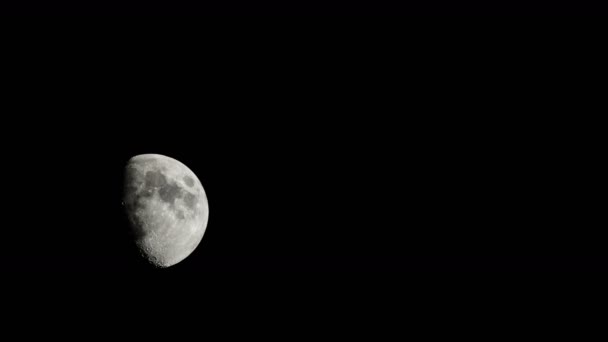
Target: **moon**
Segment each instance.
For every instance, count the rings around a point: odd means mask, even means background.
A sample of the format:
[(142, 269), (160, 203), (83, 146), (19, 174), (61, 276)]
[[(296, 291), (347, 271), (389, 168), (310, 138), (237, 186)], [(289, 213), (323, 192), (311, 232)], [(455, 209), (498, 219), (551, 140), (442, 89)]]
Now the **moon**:
[(124, 176), (123, 204), (136, 245), (141, 253), (152, 265), (163, 268), (177, 264), (189, 256), (196, 248), (202, 239), (208, 223), (209, 212), (207, 196), (199, 179), (187, 166), (172, 158), (157, 154), (143, 154), (132, 157), (127, 163)]

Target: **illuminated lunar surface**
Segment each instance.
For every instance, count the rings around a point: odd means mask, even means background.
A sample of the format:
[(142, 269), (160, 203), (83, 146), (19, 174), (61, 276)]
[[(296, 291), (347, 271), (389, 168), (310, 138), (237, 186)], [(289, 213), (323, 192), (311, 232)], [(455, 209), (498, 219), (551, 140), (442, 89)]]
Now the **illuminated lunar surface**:
[(156, 154), (144, 154), (133, 157), (128, 161), (125, 172), (123, 202), (136, 244), (142, 255), (152, 264), (158, 267), (168, 267), (176, 264), (188, 257), (196, 248), (202, 239), (208, 223), (209, 209), (206, 194), (201, 183), (195, 174), (186, 166), (173, 158)]

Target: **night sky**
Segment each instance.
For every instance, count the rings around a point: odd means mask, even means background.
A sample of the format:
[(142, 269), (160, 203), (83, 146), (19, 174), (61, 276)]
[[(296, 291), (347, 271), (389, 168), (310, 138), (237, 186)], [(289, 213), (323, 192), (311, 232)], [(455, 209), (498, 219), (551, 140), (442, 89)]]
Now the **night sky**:
[(606, 7), (599, 2), (583, 1), (576, 2), (563, 0), (553, 1), (538, 0), (530, 1), (488, 1), (468, 0), (464, 1), (430, 0), (425, 1), (417, 0), (401, 1), (391, 0), (373, 1), (359, 0), (345, 1), (341, 0), (321, 1), (277, 1), (273, 0), (255, 1), (236, 0), (224, 1), (205, 1), (183, 0), (168, 3), (164, 1), (89, 1), (85, 2), (68, 0), (50, 2), (46, 1), (29, 0), (27, 1), (6, 1), (0, 9), (9, 14), (84, 15), (226, 15), (355, 15), (456, 15), (460, 16), (473, 15), (562, 15), (585, 14), (583, 15), (606, 13)]
[(282, 73), (229, 62), (230, 68), (189, 70), (187, 80), (170, 76), (187, 72), (149, 73), (142, 67), (129, 75), (112, 73), (111, 68), (74, 76), (62, 83), (54, 83), (60, 73), (43, 67), (35, 74), (38, 83), (21, 76), (7, 96), (16, 102), (2, 128), (4, 223), (2, 255), (5, 269), (13, 271), (127, 272), (152, 270), (138, 257), (129, 238), (121, 207), (122, 173), (126, 161), (136, 154), (155, 153), (169, 156), (186, 164), (200, 178), (209, 199), (210, 215), (205, 237), (192, 255), (178, 265), (159, 272), (264, 271), (347, 271), (596, 269), (606, 266), (605, 228), (594, 221), (600, 205), (595, 199), (595, 175), (599, 172), (598, 137), (590, 123), (576, 125), (569, 117), (513, 115), (516, 103), (511, 93), (491, 90), (480, 76), (477, 87), (456, 91), (458, 75), (417, 78), (401, 84), (386, 82), (386, 72), (355, 73), (346, 65), (327, 73), (313, 67)]

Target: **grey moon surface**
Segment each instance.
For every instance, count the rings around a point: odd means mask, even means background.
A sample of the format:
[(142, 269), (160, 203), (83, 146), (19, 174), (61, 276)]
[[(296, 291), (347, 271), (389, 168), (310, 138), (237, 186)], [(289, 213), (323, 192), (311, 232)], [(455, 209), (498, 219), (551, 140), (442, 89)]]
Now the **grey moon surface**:
[(199, 179), (187, 166), (172, 158), (157, 154), (141, 154), (133, 157), (127, 162), (124, 181), (123, 202), (127, 216), (137, 247), (143, 256), (152, 264), (158, 267), (168, 267), (176, 264), (188, 257), (196, 248), (202, 239), (208, 223), (209, 211), (207, 196)]

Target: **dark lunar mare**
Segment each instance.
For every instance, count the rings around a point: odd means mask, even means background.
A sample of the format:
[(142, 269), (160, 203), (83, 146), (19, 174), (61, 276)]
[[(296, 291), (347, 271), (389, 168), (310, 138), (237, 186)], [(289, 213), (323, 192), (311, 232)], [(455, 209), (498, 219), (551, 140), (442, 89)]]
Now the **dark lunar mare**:
[(152, 197), (157, 188), (158, 189), (158, 193), (161, 200), (173, 206), (176, 198), (182, 198), (184, 191), (177, 183), (169, 183), (166, 176), (160, 171), (148, 171), (145, 175), (145, 183), (144, 188), (141, 195), (144, 197)]
[(193, 179), (192, 178), (188, 176), (184, 176), (184, 181), (189, 187), (193, 187), (195, 183)]
[(183, 196), (184, 191), (179, 185), (175, 184), (169, 184), (162, 187), (159, 191), (159, 196), (161, 200), (170, 204), (170, 205), (174, 205), (176, 198), (182, 198)]
[(152, 197), (157, 188), (163, 187), (167, 185), (167, 180), (165, 176), (159, 171), (149, 171), (145, 173), (144, 182), (144, 186), (141, 192), (141, 196), (146, 197)]

